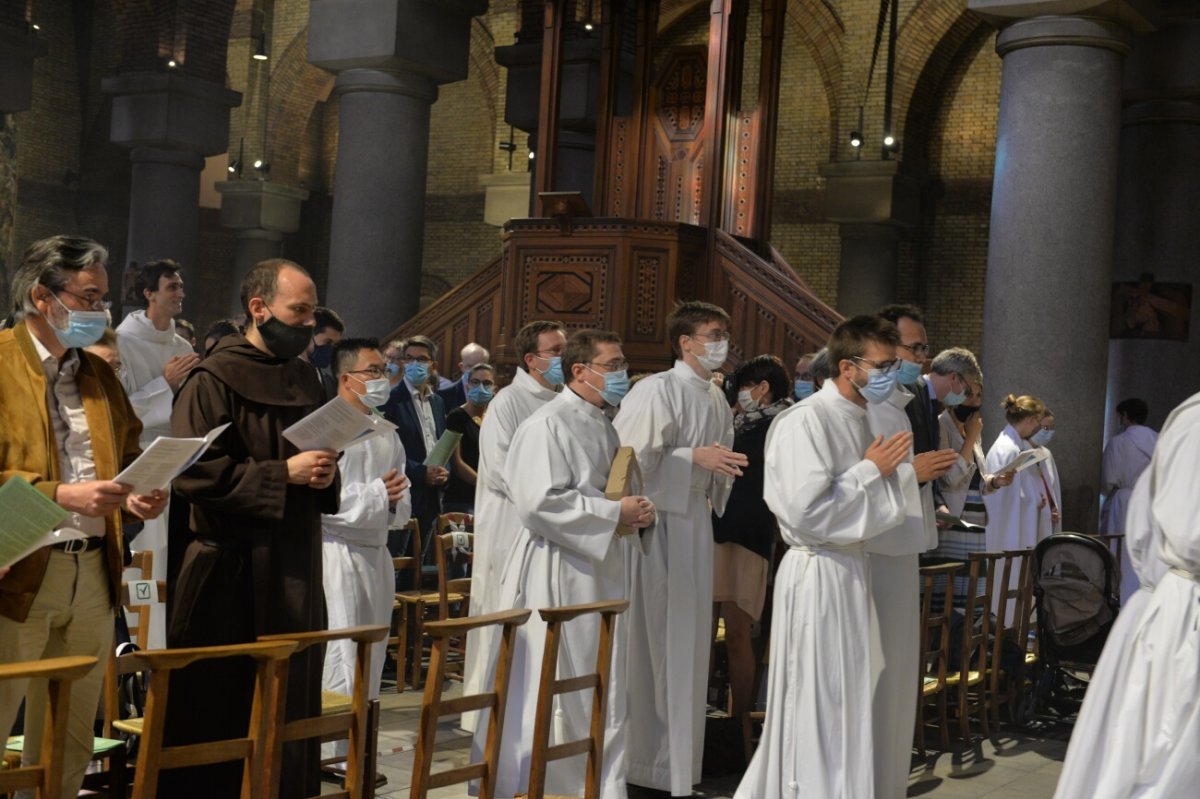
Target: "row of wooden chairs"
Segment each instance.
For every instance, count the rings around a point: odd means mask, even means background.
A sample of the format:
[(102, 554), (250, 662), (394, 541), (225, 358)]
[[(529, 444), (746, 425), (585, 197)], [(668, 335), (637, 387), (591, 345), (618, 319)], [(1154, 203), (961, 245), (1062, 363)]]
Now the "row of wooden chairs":
[[(479, 779), (479, 799), (493, 799), (514, 646), (517, 628), (527, 622), (532, 610), (516, 609), (474, 617), (449, 619), (429, 623), (425, 629), (433, 641), (430, 669), (422, 704), (410, 799), (423, 799), (431, 789)], [(628, 599), (538, 610), (547, 627), (536, 709), (527, 799), (566, 799), (545, 795), (546, 767), (552, 761), (587, 754), (584, 799), (598, 799), (616, 618), (628, 608)], [(444, 700), (443, 693), (451, 640), (465, 638), (469, 631), (492, 626), (500, 627), (499, 650), (494, 680), (490, 691)], [(476, 710), (489, 710), (483, 760), (432, 774), (432, 762), (439, 718)], [(592, 673), (565, 679), (557, 679), (558, 654), (563, 624), (590, 613), (600, 615), (596, 670)], [(591, 690), (593, 698), (589, 737), (578, 740), (549, 745), (555, 696), (584, 690)]]

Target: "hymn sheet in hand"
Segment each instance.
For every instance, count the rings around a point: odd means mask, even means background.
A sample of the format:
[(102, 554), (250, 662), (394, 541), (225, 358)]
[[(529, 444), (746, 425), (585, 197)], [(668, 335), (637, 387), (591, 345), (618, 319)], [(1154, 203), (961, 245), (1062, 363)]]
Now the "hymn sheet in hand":
[[(643, 490), (643, 478), (632, 447), (619, 447), (613, 459), (605, 492), (605, 498), (618, 501), (627, 496), (633, 496), (640, 495)], [(626, 536), (638, 531), (633, 528), (623, 524), (618, 524), (616, 531), (616, 536)]]
[(211, 430), (204, 438), (175, 438), (159, 436), (149, 445), (135, 461), (115, 477), (114, 481), (130, 486), (134, 495), (144, 495), (159, 489), (164, 489), (176, 478), (196, 462), (208, 448), (231, 424), (227, 423)]
[(302, 452), (325, 449), (338, 452), (344, 451), (348, 446), (375, 435), (377, 427), (371, 418), (371, 414), (365, 414), (340, 397), (335, 397), (324, 405), (283, 431), (283, 436)]
[(1036, 448), (1023, 451), (1006, 465), (996, 470), (995, 474), (1005, 474), (1011, 472), (1015, 473), (1020, 472), (1031, 466), (1044, 460), (1049, 456), (1049, 451), (1044, 448)]
[(0, 489), (0, 568), (7, 567), (20, 560), (42, 544), (46, 534), (69, 517), (68, 512), (20, 477), (15, 476), (8, 479)]
[(428, 454), (424, 463), (425, 466), (446, 467), (463, 434), (450, 430), (445, 430), (433, 448)]

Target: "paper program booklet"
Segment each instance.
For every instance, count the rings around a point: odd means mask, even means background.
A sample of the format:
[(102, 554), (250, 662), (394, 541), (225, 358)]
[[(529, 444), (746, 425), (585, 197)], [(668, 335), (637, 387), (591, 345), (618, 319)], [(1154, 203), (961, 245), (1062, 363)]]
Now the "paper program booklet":
[(197, 462), (208, 448), (231, 424), (227, 423), (215, 428), (202, 438), (176, 438), (160, 436), (153, 441), (136, 460), (115, 477), (114, 481), (130, 486), (134, 495), (145, 495), (155, 490), (164, 489), (177, 477)]
[(1005, 474), (1011, 472), (1015, 473), (1020, 472), (1048, 458), (1050, 452), (1046, 449), (1041, 447), (1023, 451), (1017, 456), (1004, 466), (995, 470), (995, 474)]
[[(627, 496), (635, 496), (641, 494), (643, 487), (643, 478), (632, 447), (619, 447), (614, 457), (605, 490), (605, 497), (610, 500), (620, 500)], [(634, 528), (619, 523), (615, 532), (617, 536), (625, 536), (639, 531)]]
[(23, 558), (43, 543), (47, 534), (68, 518), (69, 513), (19, 476), (12, 476), (0, 488), (0, 568), (10, 566)]

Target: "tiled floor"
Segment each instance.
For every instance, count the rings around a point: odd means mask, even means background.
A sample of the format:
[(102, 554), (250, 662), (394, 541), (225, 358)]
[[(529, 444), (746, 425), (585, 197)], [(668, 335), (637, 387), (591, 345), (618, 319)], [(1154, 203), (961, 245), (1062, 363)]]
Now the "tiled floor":
[[(935, 797), (949, 799), (1039, 799), (1052, 797), (1065, 751), (1070, 726), (1044, 721), (1033, 729), (1016, 734), (1006, 730), (995, 739), (983, 741), (964, 754), (930, 752), (927, 764), (915, 764), (910, 776), (908, 796)], [(380, 769), (388, 778), (388, 784), (378, 792), (378, 796), (407, 797), (410, 787), (421, 695), (417, 690), (398, 694), (386, 686), (381, 699), (382, 710), (379, 740)], [(464, 764), (469, 754), (470, 737), (455, 726), (457, 718), (441, 722), (433, 771)], [(735, 776), (707, 781), (699, 786), (706, 796), (719, 799), (732, 796), (739, 780)], [(467, 796), (465, 788), (449, 787), (429, 792), (432, 799)], [(455, 686), (447, 691), (447, 696), (457, 695), (459, 688)]]

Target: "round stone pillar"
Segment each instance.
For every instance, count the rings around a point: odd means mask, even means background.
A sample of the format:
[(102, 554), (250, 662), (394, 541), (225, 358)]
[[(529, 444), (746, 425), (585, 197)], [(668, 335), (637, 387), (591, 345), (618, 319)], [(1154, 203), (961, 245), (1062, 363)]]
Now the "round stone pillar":
[(1004, 424), (1000, 401), (1007, 393), (1039, 395), (1056, 414), (1058, 434), (1052, 447), (1063, 485), (1063, 530), (1095, 531), (1097, 519), (1099, 475), (1104, 423), (1104, 401), (1121, 108), (1122, 62), (1131, 45), (1127, 31), (1103, 19), (1050, 16), (1017, 21), (1000, 32), (995, 46), (1003, 61), (984, 311), (984, 410), (990, 441)]
[(838, 283), (837, 305), (840, 312), (847, 317), (863, 314), (872, 314), (881, 307), (895, 301), (900, 231), (893, 226), (882, 224), (852, 224), (841, 226), (841, 260)]
[(198, 243), (200, 174), (204, 165), (204, 158), (196, 152), (148, 147), (135, 147), (131, 154), (132, 165), (129, 226), (126, 255), (127, 260), (141, 264), (160, 258), (174, 258), (188, 268), (195, 266)]
[(326, 305), (336, 308), (356, 334), (381, 333), (415, 314), (419, 307), (424, 227), (424, 208), (431, 104), (437, 99), (437, 87), (431, 80), (417, 74), (381, 69), (349, 69), (338, 74), (334, 89), (339, 101), (339, 130)]

